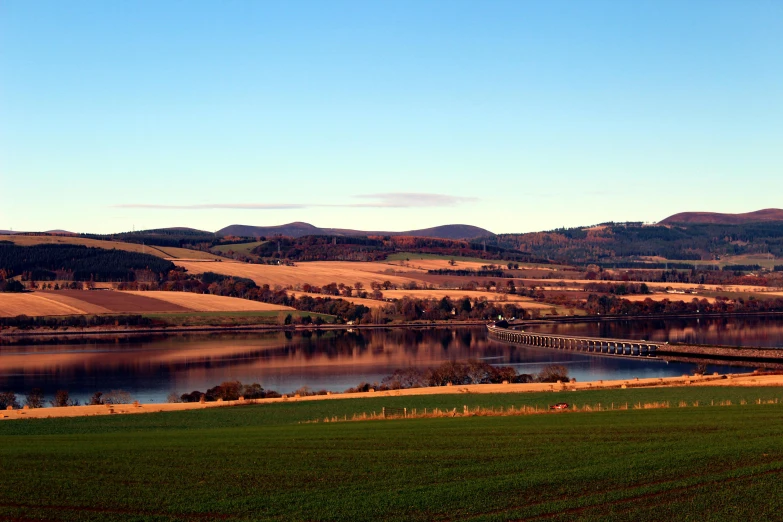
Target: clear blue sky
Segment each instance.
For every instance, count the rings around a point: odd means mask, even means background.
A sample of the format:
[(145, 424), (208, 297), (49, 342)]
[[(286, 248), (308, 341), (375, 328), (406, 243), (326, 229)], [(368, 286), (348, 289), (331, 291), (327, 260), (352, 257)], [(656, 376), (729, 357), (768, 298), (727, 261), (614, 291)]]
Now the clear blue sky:
[(466, 222), (498, 232), (528, 231), (615, 221), (655, 221), (682, 210), (741, 212), (783, 205), (783, 1), (768, 1), (412, 1), (370, 2), (176, 1), (71, 1), (1, 0), (0, 5), (0, 229), (108, 232), (181, 225), (212, 230), (231, 224), (272, 225), (299, 220), (326, 227), (400, 230)]

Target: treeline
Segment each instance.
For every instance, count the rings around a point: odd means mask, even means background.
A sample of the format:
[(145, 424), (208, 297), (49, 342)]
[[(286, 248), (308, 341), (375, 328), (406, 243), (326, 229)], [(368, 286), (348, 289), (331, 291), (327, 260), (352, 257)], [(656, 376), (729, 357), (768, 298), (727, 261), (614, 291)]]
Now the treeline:
[(446, 297), (439, 299), (414, 298), (406, 296), (387, 305), (386, 310), (382, 309), (377, 312), (383, 314), (386, 319), (390, 316), (399, 317), (407, 321), (425, 320), (430, 321), (465, 320), (481, 320), (486, 321), (496, 319), (500, 316), (510, 318), (523, 317), (525, 308), (510, 303), (500, 304), (481, 298), (472, 299), (468, 297), (453, 299)]
[[(692, 270), (696, 268), (695, 264), (673, 262), (669, 263), (634, 261), (620, 261), (616, 262), (605, 262), (595, 263), (602, 268), (625, 269), (682, 269)], [(717, 270), (720, 268), (716, 265), (703, 265), (698, 267), (707, 270)]]
[(724, 271), (742, 272), (755, 271), (759, 270), (763, 267), (757, 264), (746, 265), (740, 264), (736, 264), (734, 265), (725, 265), (723, 268)]
[(756, 299), (752, 297), (745, 299), (741, 298), (733, 300), (719, 297), (713, 302), (703, 299), (694, 298), (690, 301), (681, 301), (657, 300), (647, 299), (643, 301), (631, 301), (615, 296), (589, 294), (586, 301), (575, 301), (569, 304), (573, 307), (584, 309), (588, 315), (651, 315), (701, 313), (741, 313), (764, 312), (778, 312), (783, 311), (783, 298), (778, 297), (773, 299)]
[(80, 234), (79, 237), (91, 239), (110, 241), (120, 241), (130, 243), (166, 247), (181, 247), (185, 248), (192, 245), (205, 244), (217, 244), (219, 241), (215, 234), (203, 231), (188, 229), (178, 229), (153, 229), (140, 231), (101, 235), (102, 234)]
[(46, 328), (55, 329), (65, 327), (94, 327), (103, 326), (126, 327), (148, 327), (153, 325), (151, 319), (138, 315), (125, 314), (127, 315), (106, 315), (50, 316), (40, 316), (32, 317), (24, 315), (13, 317), (0, 317), (0, 328), (13, 327), (24, 330), (29, 329)]
[(252, 254), (263, 259), (270, 259), (300, 261), (325, 261), (329, 260), (348, 261), (376, 261), (385, 259), (388, 255), (399, 252), (411, 252), (428, 253), (456, 257), (476, 257), (484, 259), (494, 259), (500, 257), (514, 261), (533, 261), (530, 256), (522, 252), (509, 250), (501, 247), (458, 240), (408, 236), (368, 236), (364, 237), (317, 235), (296, 238), (282, 237), (266, 242), (252, 250)]
[(183, 394), (178, 398), (175, 396), (169, 396), (169, 402), (184, 402), (186, 403), (195, 402), (235, 401), (241, 398), (246, 400), (282, 397), (279, 393), (273, 390), (266, 390), (257, 383), (249, 384), (244, 384), (237, 380), (233, 381), (227, 381), (217, 386), (213, 387), (202, 393), (198, 390)]
[(609, 281), (631, 280), (641, 282), (676, 283), (686, 283), (698, 285), (708, 284), (713, 285), (735, 285), (774, 286), (783, 284), (780, 272), (766, 272), (760, 275), (750, 275), (740, 271), (726, 270), (704, 270), (700, 269), (686, 270), (671, 269), (662, 271), (644, 270), (633, 270), (623, 273), (601, 271), (596, 272), (589, 269), (585, 275), (585, 279)]
[(567, 368), (561, 365), (549, 365), (545, 367), (537, 374), (519, 374), (513, 367), (505, 366), (494, 366), (482, 361), (470, 360), (466, 362), (448, 361), (439, 366), (422, 369), (413, 367), (395, 370), (392, 374), (384, 378), (380, 383), (362, 383), (355, 387), (347, 389), (346, 393), (366, 392), (372, 389), (379, 391), (440, 386), (482, 384), (520, 383), (543, 382), (541, 383), (567, 382), (569, 378)]
[(117, 241), (161, 247), (169, 247), (184, 248), (203, 251), (209, 251), (216, 246), (245, 243), (266, 239), (264, 238), (229, 236), (221, 237), (209, 232), (183, 228), (175, 228), (171, 229), (154, 229), (105, 235), (93, 234), (80, 234), (79, 237), (91, 239), (110, 241)]
[(511, 278), (515, 277), (501, 270), (485, 270), (463, 269), (434, 269), (432, 270), (428, 270), (428, 274), (441, 275), (456, 276), (479, 277)]
[(297, 238), (282, 237), (262, 244), (252, 250), (252, 254), (263, 258), (286, 259), (296, 261), (324, 261), (329, 260), (352, 261), (376, 261), (384, 259), (393, 249), (382, 240), (363, 237), (322, 236), (305, 236)]
[(30, 246), (21, 246), (5, 243), (0, 245), (0, 267), (5, 271), (7, 279), (21, 274), (23, 280), (41, 280), (46, 281), (59, 280), (91, 281), (135, 281), (137, 271), (141, 270), (155, 274), (162, 274), (175, 268), (172, 262), (151, 255), (120, 250), (108, 250), (77, 245), (45, 244)]
[(588, 283), (583, 286), (584, 292), (597, 292), (607, 294), (621, 295), (642, 294), (652, 294), (647, 284), (643, 283), (639, 284), (635, 283), (623, 283), (619, 284), (607, 283)]
[(23, 292), (25, 288), (23, 284), (16, 280), (7, 280), (1, 277), (0, 278), (0, 292), (5, 292), (14, 293)]
[[(25, 408), (34, 409), (46, 407), (46, 397), (43, 391), (39, 388), (34, 388), (26, 393), (24, 403), (21, 404), (14, 392), (0, 392), (0, 410), (13, 409), (20, 409), (23, 404)], [(131, 394), (122, 390), (113, 390), (107, 393), (99, 392), (95, 392), (86, 405), (102, 405), (129, 404), (134, 400)], [(57, 390), (53, 398), (49, 403), (52, 407), (59, 407), (80, 406), (80, 401), (70, 398), (70, 393), (66, 390)]]

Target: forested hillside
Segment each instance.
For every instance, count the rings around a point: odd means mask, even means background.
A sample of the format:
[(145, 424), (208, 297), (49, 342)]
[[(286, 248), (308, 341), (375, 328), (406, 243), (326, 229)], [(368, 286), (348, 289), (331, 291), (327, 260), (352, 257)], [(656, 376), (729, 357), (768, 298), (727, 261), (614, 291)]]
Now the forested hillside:
[(748, 254), (771, 254), (777, 257), (783, 256), (783, 223), (776, 222), (735, 225), (699, 224), (680, 226), (644, 225), (640, 223), (608, 224), (586, 228), (557, 229), (552, 231), (520, 234), (504, 234), (484, 239), (487, 244), (507, 249), (519, 249), (535, 256), (568, 263), (596, 263), (627, 260), (655, 256), (667, 259), (686, 260), (713, 260), (721, 257)]
[(95, 234), (83, 234), (79, 235), (86, 238), (109, 241), (121, 241), (130, 243), (143, 244), (154, 246), (169, 247), (192, 247), (201, 244), (207, 244), (211, 246), (220, 242), (218, 238), (213, 233), (187, 228), (167, 228), (165, 229), (156, 229), (103, 235)]
[(285, 259), (296, 261), (321, 261), (330, 260), (353, 261), (372, 261), (383, 260), (390, 254), (398, 252), (411, 252), (428, 253), (452, 256), (466, 256), (493, 259), (500, 257), (510, 260), (530, 260), (530, 256), (518, 251), (510, 251), (495, 245), (456, 240), (407, 236), (377, 236), (361, 237), (339, 236), (306, 236), (297, 238), (285, 237), (269, 241), (255, 248), (252, 253), (260, 258)]
[(150, 278), (154, 278), (175, 268), (173, 263), (151, 255), (119, 250), (110, 250), (73, 245), (47, 244), (32, 246), (19, 246), (9, 243), (0, 243), (0, 267), (7, 278), (19, 276), (29, 280), (118, 281), (135, 281), (140, 271)]

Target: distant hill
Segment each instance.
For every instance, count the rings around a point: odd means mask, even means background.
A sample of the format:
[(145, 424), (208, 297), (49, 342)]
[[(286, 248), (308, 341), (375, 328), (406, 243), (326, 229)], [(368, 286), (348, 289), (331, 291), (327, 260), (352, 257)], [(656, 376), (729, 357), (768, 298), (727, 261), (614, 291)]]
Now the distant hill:
[(231, 225), (217, 231), (215, 235), (222, 236), (255, 237), (265, 236), (268, 237), (277, 235), (291, 237), (300, 237), (308, 235), (320, 235), (327, 234), (326, 229), (321, 229), (310, 224), (302, 222), (294, 222), (288, 224), (276, 226), (254, 226), (237, 224)]
[(495, 236), (492, 232), (482, 228), (464, 224), (446, 225), (425, 229), (398, 232), (378, 231), (365, 231), (346, 229), (320, 228), (305, 222), (295, 222), (284, 225), (264, 227), (260, 226), (238, 225), (231, 225), (216, 232), (218, 236), (263, 237), (272, 237), (278, 235), (296, 238), (311, 235), (364, 236), (370, 235), (389, 236), (413, 236), (446, 239), (473, 239), (478, 237)]
[(692, 223), (674, 222), (676, 226), (664, 224), (648, 225), (641, 223), (607, 223), (597, 226), (553, 230), (520, 234), (502, 234), (486, 239), (486, 244), (510, 250), (525, 252), (537, 258), (543, 258), (568, 264), (585, 264), (592, 263), (618, 266), (624, 263), (659, 262), (663, 260), (692, 261), (715, 261), (738, 256), (753, 256), (768, 259), (770, 255), (779, 258), (783, 257), (783, 220), (777, 221), (757, 221), (739, 224)]
[(783, 221), (783, 209), (765, 209), (753, 212), (736, 214), (705, 212), (685, 212), (676, 214), (668, 217), (660, 222), (660, 224), (710, 224), (737, 225), (751, 223), (779, 221)]

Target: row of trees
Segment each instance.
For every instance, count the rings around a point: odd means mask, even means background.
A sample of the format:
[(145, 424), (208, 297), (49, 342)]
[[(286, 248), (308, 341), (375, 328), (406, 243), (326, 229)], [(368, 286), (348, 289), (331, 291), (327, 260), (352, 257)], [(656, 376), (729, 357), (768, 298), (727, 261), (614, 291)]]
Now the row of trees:
[(703, 299), (694, 298), (690, 301), (671, 301), (667, 299), (657, 301), (648, 298), (643, 301), (631, 301), (615, 296), (597, 295), (591, 294), (586, 301), (581, 301), (569, 303), (571, 307), (584, 309), (588, 315), (647, 315), (670, 314), (705, 313), (733, 313), (774, 312), (783, 311), (783, 298), (763, 299), (757, 299), (751, 296), (747, 299), (741, 298), (734, 300), (719, 297), (713, 302)]
[(65, 327), (78, 327), (82, 328), (104, 326), (127, 327), (147, 327), (152, 326), (152, 320), (140, 315), (124, 314), (122, 315), (94, 315), (88, 316), (84, 315), (70, 316), (37, 316), (33, 317), (22, 315), (11, 317), (0, 317), (0, 328), (13, 327), (24, 330), (29, 329), (48, 328), (53, 329)]
[(466, 256), (490, 259), (500, 257), (518, 260), (528, 259), (522, 252), (508, 252), (502, 248), (460, 240), (413, 236), (342, 236), (313, 235), (294, 238), (290, 237), (275, 238), (253, 249), (252, 254), (261, 260), (276, 259), (284, 259), (296, 261), (322, 261), (331, 260), (354, 261), (376, 261), (386, 259), (390, 254), (411, 251), (459, 257)]
[(0, 279), (0, 292), (7, 292), (14, 293), (23, 292), (25, 289), (24, 284), (16, 280), (12, 279), (9, 280), (5, 279)]
[(198, 390), (183, 394), (177, 398), (176, 395), (169, 395), (169, 402), (212, 402), (220, 400), (229, 401), (233, 401), (237, 400), (241, 397), (248, 400), (253, 399), (273, 398), (282, 396), (274, 390), (265, 390), (259, 383), (244, 384), (237, 380), (225, 382), (209, 389), (203, 393)]
[(505, 366), (494, 366), (482, 361), (470, 360), (466, 362), (450, 361), (436, 367), (398, 369), (378, 383), (362, 383), (355, 387), (346, 390), (347, 393), (368, 391), (373, 388), (377, 391), (440, 386), (500, 383), (507, 382), (511, 383), (552, 382), (565, 382), (569, 380), (567, 368), (561, 365), (549, 365), (545, 367), (537, 375), (527, 374), (519, 374), (513, 367)]
[[(42, 389), (38, 388), (34, 388), (25, 395), (23, 402), (20, 402), (15, 393), (11, 392), (0, 392), (0, 410), (5, 410), (9, 408), (18, 409), (24, 406), (31, 409), (42, 408), (46, 406), (46, 396)], [(96, 392), (86, 404), (91, 405), (114, 404), (128, 404), (133, 401), (133, 397), (127, 392), (120, 390), (113, 390), (105, 394), (101, 392)], [(53, 407), (59, 407), (80, 406), (80, 401), (72, 398), (67, 390), (60, 389), (56, 391), (52, 399), (48, 402)]]

